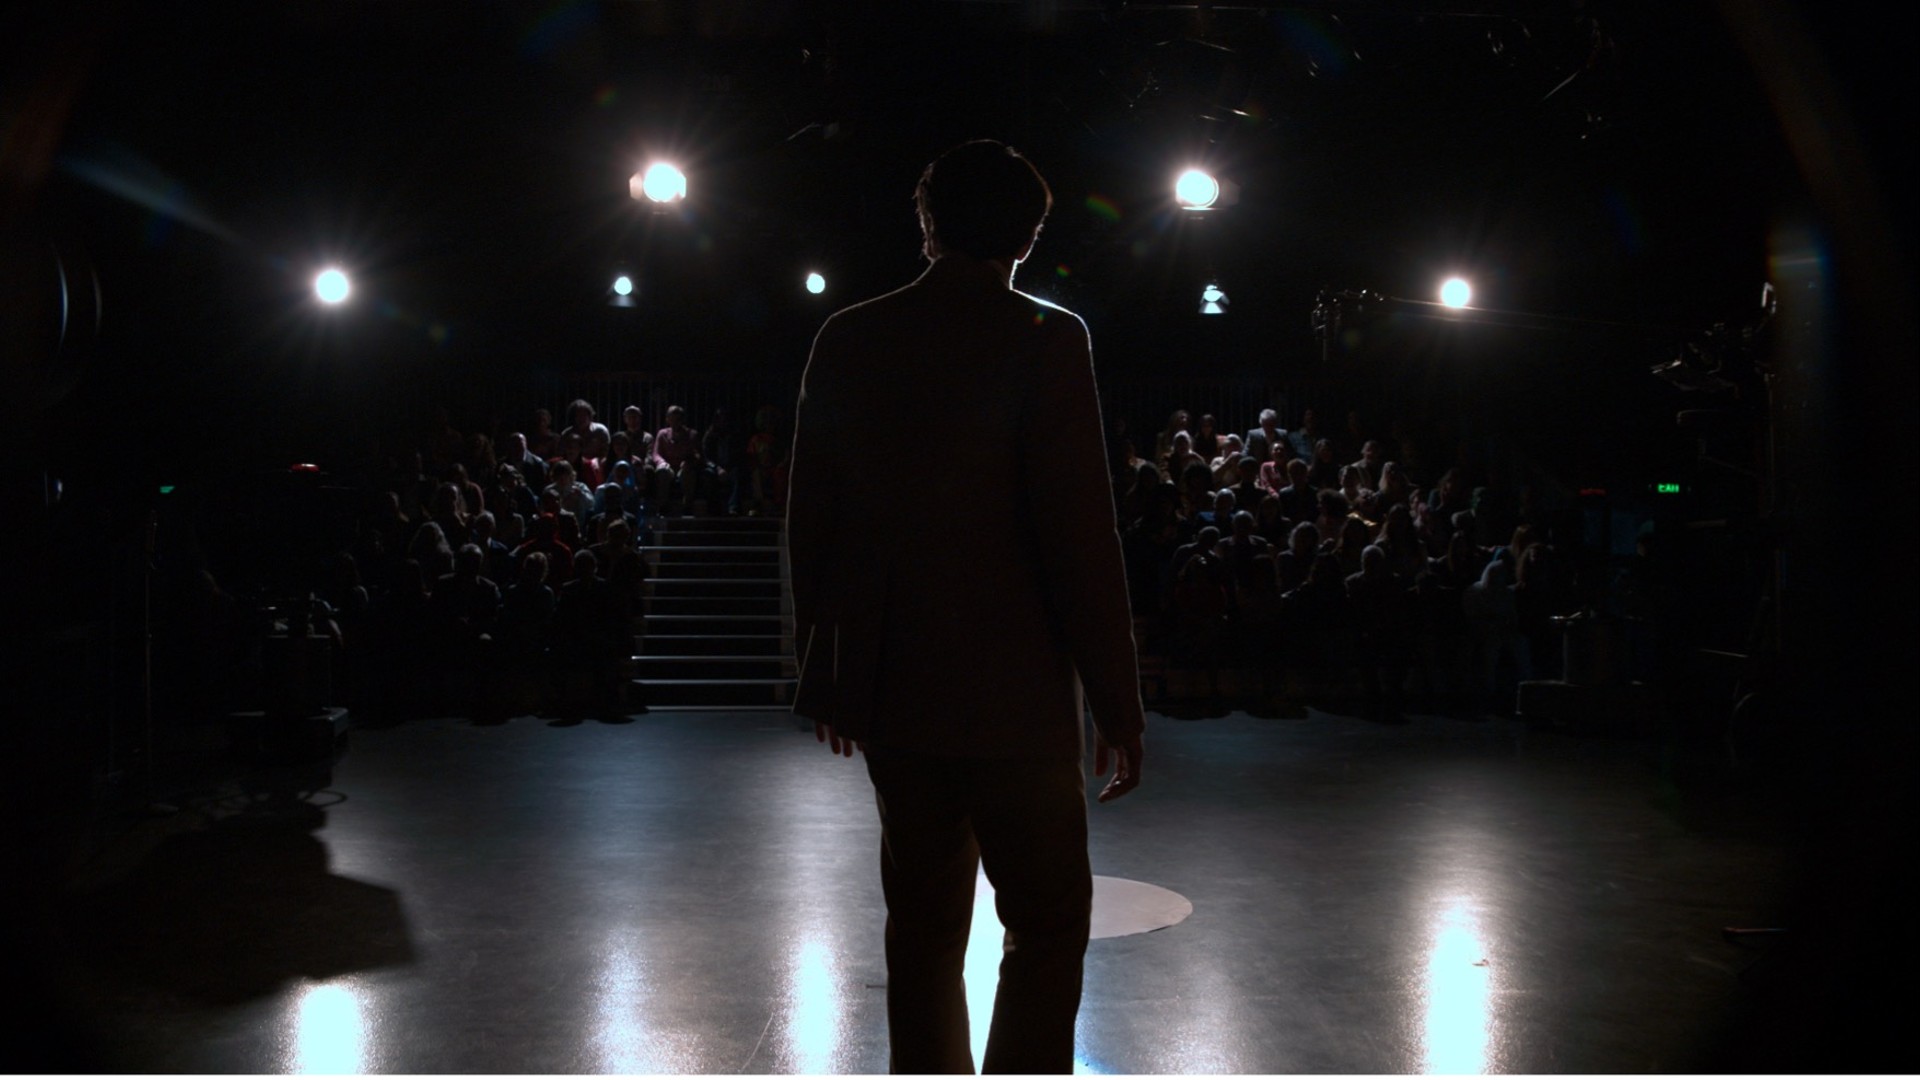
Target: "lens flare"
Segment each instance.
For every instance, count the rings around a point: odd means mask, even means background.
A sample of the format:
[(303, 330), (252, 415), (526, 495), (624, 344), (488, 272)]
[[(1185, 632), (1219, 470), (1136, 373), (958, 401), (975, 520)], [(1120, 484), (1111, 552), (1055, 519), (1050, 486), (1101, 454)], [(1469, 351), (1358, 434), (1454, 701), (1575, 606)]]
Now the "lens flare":
[(350, 294), (351, 288), (348, 276), (339, 268), (328, 268), (320, 273), (314, 280), (314, 289), (319, 301), (329, 305), (337, 305), (344, 302)]
[(1175, 198), (1180, 205), (1189, 209), (1206, 209), (1214, 205), (1220, 195), (1220, 184), (1213, 176), (1199, 169), (1190, 169), (1180, 174), (1175, 184)]

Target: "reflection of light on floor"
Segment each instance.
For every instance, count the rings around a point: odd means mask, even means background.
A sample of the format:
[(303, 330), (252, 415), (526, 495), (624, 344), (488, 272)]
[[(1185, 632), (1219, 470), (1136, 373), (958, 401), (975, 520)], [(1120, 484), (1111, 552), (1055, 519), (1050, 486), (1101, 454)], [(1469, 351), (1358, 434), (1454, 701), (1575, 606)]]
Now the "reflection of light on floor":
[[(964, 968), (971, 1048), (976, 1070), (983, 1066), (997, 985), (999, 964), (1002, 958), (1005, 932), (994, 908), (994, 893), (982, 874), (976, 882), (976, 896)], [(1087, 1060), (1084, 1050), (1077, 1050), (1072, 1071), (1080, 1075), (1101, 1075), (1108, 1071)]]
[(789, 957), (787, 1000), (784, 1034), (790, 1058), (783, 1064), (783, 1071), (793, 1074), (818, 1074), (832, 1072), (842, 1044), (843, 1027), (853, 1003), (843, 1000), (837, 988), (834, 972), (839, 962), (832, 949), (818, 937), (809, 937), (800, 942)]
[(1487, 1071), (1491, 1028), (1491, 974), (1477, 918), (1469, 900), (1462, 898), (1443, 905), (1435, 916), (1427, 976), (1423, 1022), (1424, 1060), (1420, 1071), (1425, 1074), (1483, 1074)]
[(657, 990), (648, 974), (642, 951), (637, 947), (631, 930), (620, 930), (602, 947), (602, 965), (594, 979), (595, 1016), (590, 1038), (599, 1056), (597, 1071), (604, 1074), (653, 1074), (686, 1072), (697, 1068), (699, 1058), (691, 1035), (683, 1032), (666, 1033), (655, 1030), (649, 1019)]
[(358, 1075), (366, 1072), (367, 1030), (361, 1003), (354, 990), (343, 984), (315, 985), (304, 992), (296, 1008), (293, 1053), (288, 1072), (303, 1075)]

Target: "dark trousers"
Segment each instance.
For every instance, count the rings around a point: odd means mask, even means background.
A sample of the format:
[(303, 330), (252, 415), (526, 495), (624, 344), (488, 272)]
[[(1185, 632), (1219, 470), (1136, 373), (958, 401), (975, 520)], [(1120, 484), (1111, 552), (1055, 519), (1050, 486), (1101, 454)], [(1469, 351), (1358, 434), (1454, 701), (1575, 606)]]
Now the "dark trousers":
[(1072, 1071), (1074, 1033), (1090, 919), (1092, 887), (1088, 858), (1084, 776), (1079, 759), (965, 759), (903, 753), (870, 746), (865, 754), (883, 825), (882, 882), (888, 909), (886, 933), (890, 1067), (894, 1073), (972, 1073), (973, 1069), (963, 973), (978, 867), (983, 867), (994, 888), (997, 913), (1006, 930), (996, 998), (983, 1069), (987, 1073), (1067, 1073)]

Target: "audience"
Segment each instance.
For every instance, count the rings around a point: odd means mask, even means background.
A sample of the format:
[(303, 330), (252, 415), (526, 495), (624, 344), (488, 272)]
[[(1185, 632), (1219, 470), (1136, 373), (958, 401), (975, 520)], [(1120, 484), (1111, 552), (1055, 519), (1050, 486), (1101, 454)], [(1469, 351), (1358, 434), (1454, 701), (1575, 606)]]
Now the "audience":
[[(1410, 435), (1396, 424), (1393, 443), (1374, 438), (1350, 412), (1344, 434), (1324, 435), (1311, 409), (1287, 430), (1277, 409), (1263, 409), (1245, 435), (1216, 430), (1215, 416), (1176, 408), (1144, 458), (1116, 420), (1106, 460), (1086, 463), (1110, 473), (1139, 644), (1218, 669), (1229, 662), (1260, 673), (1265, 687), (1287, 699), (1351, 694), (1371, 717), (1396, 716), (1411, 691), (1429, 708), (1511, 709), (1517, 681), (1559, 674), (1558, 618), (1578, 609), (1574, 557), (1549, 540), (1550, 515), (1538, 486), (1470, 485), (1469, 468), (1453, 464), (1432, 477), (1403, 456)], [(480, 712), (504, 701), (552, 705), (570, 717), (619, 707), (620, 666), (641, 626), (648, 568), (641, 552), (661, 515), (780, 515), (784, 510), (789, 435), (772, 405), (754, 411), (751, 434), (737, 440), (725, 409), (714, 409), (704, 432), (690, 427), (686, 408), (673, 404), (652, 433), (640, 405), (623, 407), (617, 431), (596, 422), (593, 404), (576, 398), (557, 432), (545, 410), (535, 410), (530, 431), (454, 437), (444, 412), (419, 434), (423, 452), (404, 451), (329, 566), (330, 583), (320, 590), (347, 658), (341, 664), (366, 691), (408, 708), (424, 694)], [(396, 665), (411, 645), (431, 657), (432, 676), (411, 686)]]

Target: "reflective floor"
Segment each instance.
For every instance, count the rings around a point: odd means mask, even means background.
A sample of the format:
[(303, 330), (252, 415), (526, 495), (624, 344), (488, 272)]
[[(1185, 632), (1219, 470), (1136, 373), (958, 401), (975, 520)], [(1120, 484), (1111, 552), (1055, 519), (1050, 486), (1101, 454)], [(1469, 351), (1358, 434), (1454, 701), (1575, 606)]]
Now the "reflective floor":
[[(862, 765), (831, 756), (782, 714), (660, 714), (560, 728), (532, 718), (491, 727), (444, 719), (358, 732), (317, 812), (264, 808), (239, 799), (139, 825), (98, 849), (61, 906), (62, 1007), (80, 1023), (94, 1067), (117, 1072), (881, 1072), (886, 1059), (877, 822)], [(1648, 745), (1534, 733), (1509, 722), (1421, 718), (1389, 727), (1315, 712), (1303, 719), (1154, 719), (1143, 787), (1124, 801), (1091, 809), (1094, 872), (1161, 886), (1191, 901), (1193, 914), (1168, 929), (1092, 942), (1079, 1030), (1080, 1071), (1103, 1073), (1711, 1071), (1721, 1063), (1754, 952), (1722, 941), (1722, 926), (1767, 924), (1783, 904), (1785, 844), (1760, 822), (1695, 820), (1677, 800)], [(990, 1000), (996, 936), (982, 930), (969, 968), (977, 1016)]]

